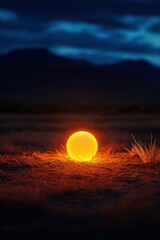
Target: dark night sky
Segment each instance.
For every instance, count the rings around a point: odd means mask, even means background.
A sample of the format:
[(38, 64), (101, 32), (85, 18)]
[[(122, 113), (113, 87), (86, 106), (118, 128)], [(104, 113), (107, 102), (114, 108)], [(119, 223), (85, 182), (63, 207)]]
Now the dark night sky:
[(123, 60), (130, 59), (136, 60), (143, 59), (160, 66), (160, 0), (42, 0), (0, 0), (0, 53), (5, 53), (14, 49), (21, 48), (46, 48), (56, 54), (77, 59), (82, 59), (99, 64), (108, 64)]

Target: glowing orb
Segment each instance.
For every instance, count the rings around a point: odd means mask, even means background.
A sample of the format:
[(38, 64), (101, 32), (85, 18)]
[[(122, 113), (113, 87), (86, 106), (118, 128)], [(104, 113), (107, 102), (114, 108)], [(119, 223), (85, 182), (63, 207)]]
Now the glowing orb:
[(70, 136), (70, 137), (67, 142), (67, 151), (71, 159), (78, 161), (90, 161), (96, 155), (98, 148), (98, 144), (96, 139), (91, 133), (84, 131), (79, 131)]

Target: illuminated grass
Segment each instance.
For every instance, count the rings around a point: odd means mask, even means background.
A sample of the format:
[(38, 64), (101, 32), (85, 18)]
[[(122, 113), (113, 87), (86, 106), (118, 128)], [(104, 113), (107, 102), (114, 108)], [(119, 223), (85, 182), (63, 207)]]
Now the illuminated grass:
[[(45, 166), (45, 164), (53, 164), (59, 161), (62, 163), (75, 162), (74, 160), (70, 159), (65, 147), (61, 146), (60, 149), (56, 150), (49, 148), (44, 151), (38, 151), (37, 149), (33, 150), (24, 150), (23, 146), (20, 145), (21, 142), (27, 142), (27, 137), (24, 135), (16, 136), (11, 135), (0, 138), (0, 169), (11, 168), (17, 168), (32, 167)], [(128, 159), (130, 162), (135, 155), (145, 164), (150, 163), (154, 164), (160, 162), (160, 150), (157, 143), (156, 139), (151, 136), (151, 141), (147, 144), (143, 144), (142, 142), (138, 141), (133, 137), (133, 140), (131, 149), (126, 149), (128, 153), (121, 152), (117, 149), (115, 145), (101, 147), (97, 153), (90, 162), (88, 160), (88, 164), (92, 164), (100, 163), (105, 164), (108, 162), (118, 159), (124, 160)], [(87, 162), (80, 161), (78, 163), (87, 164)]]
[(129, 150), (130, 149), (126, 149), (128, 152), (130, 156), (130, 157), (137, 156), (143, 161), (143, 163), (147, 164), (148, 163), (158, 163), (160, 160), (160, 152), (156, 139), (153, 140), (153, 138), (151, 134), (151, 139), (147, 146), (146, 142), (144, 145), (141, 141), (137, 141), (133, 136), (132, 148)]
[(89, 161), (85, 161), (81, 160), (79, 161), (71, 159), (68, 154), (66, 148), (65, 150), (65, 146), (64, 148), (62, 145), (60, 149), (55, 151), (54, 158), (54, 159), (58, 159), (61, 160), (59, 159), (66, 161), (72, 161), (84, 163), (92, 163), (101, 162), (105, 161), (105, 162), (110, 160), (114, 158), (116, 155), (115, 149), (112, 147), (101, 147), (97, 154)]

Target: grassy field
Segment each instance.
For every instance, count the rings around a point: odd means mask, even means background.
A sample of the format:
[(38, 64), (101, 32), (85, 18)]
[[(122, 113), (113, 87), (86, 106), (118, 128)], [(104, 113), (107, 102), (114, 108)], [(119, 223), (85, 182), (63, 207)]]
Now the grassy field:
[[(113, 116), (105, 116), (59, 115), (53, 116), (41, 115), (1, 115), (0, 122), (0, 211), (1, 215), (0, 222), (0, 235), (1, 239), (88, 239), (96, 240), (111, 239), (158, 239), (160, 235), (159, 225), (160, 207), (160, 166), (158, 162), (145, 164), (142, 159), (133, 148), (139, 142), (134, 142), (131, 135), (132, 133), (137, 137), (148, 142), (150, 138), (150, 132), (156, 133), (158, 143), (160, 125), (159, 120), (160, 116), (127, 115)], [(80, 130), (80, 128), (84, 128), (93, 132), (97, 137), (99, 141), (99, 152), (93, 161), (89, 163), (74, 162), (69, 159), (61, 145), (65, 146), (66, 141), (69, 135), (76, 130)], [(127, 147), (129, 152), (123, 148)], [(156, 149), (159, 149), (156, 144)]]

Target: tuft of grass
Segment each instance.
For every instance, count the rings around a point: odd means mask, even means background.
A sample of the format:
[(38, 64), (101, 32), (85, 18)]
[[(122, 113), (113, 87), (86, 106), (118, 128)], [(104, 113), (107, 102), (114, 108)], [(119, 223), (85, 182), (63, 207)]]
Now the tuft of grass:
[(64, 146), (62, 144), (60, 148), (61, 149), (56, 149), (55, 151), (54, 158), (59, 160), (63, 160), (61, 159), (66, 160), (70, 159), (66, 150)]
[(129, 149), (125, 149), (130, 153), (128, 154), (132, 157), (137, 155), (143, 162), (143, 163), (148, 164), (146, 163), (151, 163), (158, 164), (156, 163), (160, 162), (160, 152), (156, 139), (153, 140), (153, 138), (151, 134), (151, 139), (147, 146), (146, 142), (144, 145), (141, 141), (137, 141), (134, 136), (132, 136), (134, 141), (132, 143), (132, 147), (129, 151)]
[(106, 161), (107, 159), (107, 161), (111, 160), (115, 157), (116, 153), (114, 148), (110, 146), (104, 146), (106, 147), (102, 147), (99, 151), (97, 155), (96, 160), (102, 161)]

